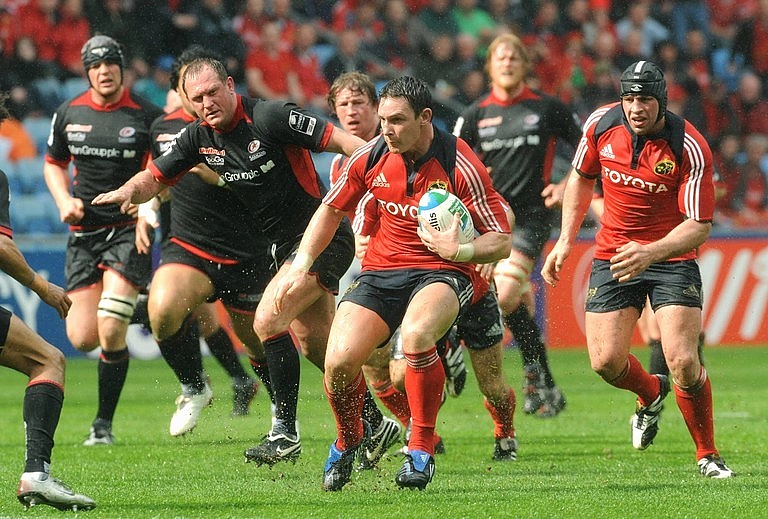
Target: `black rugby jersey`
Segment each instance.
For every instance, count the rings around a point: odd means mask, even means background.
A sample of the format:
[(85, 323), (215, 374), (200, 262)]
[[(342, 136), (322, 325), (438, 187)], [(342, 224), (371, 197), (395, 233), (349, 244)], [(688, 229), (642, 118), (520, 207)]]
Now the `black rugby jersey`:
[(85, 215), (78, 224), (70, 226), (71, 229), (95, 228), (127, 224), (134, 221), (133, 217), (121, 213), (119, 206), (112, 204), (95, 206), (90, 203), (98, 194), (116, 189), (145, 167), (149, 152), (149, 128), (153, 120), (162, 114), (162, 110), (126, 89), (119, 102), (101, 108), (93, 102), (89, 91), (63, 103), (53, 115), (45, 160), (66, 168), (72, 160), (74, 164), (74, 175), (72, 181), (72, 192), (74, 197), (82, 199), (84, 203)]
[(12, 238), (12, 232), (10, 220), (10, 213), (9, 209), (10, 201), (10, 194), (8, 180), (4, 171), (0, 170), (0, 234), (2, 234)]
[[(257, 231), (244, 216), (248, 210), (230, 189), (210, 185), (202, 180), (196, 174), (185, 175), (180, 181), (171, 187), (170, 237), (181, 246), (193, 253), (214, 260), (228, 259), (240, 261), (268, 253), (268, 244), (266, 238)], [(179, 133), (190, 123), (197, 119), (179, 108), (172, 113), (163, 115), (155, 120), (150, 129), (152, 140), (151, 150), (153, 158), (157, 158), (168, 150)]]
[[(202, 162), (218, 173), (251, 213), (242, 217), (242, 225), (254, 225), (274, 244), (276, 260), (281, 263), (299, 241), (310, 219), (319, 205), (326, 189), (315, 169), (309, 150), (320, 152), (325, 149), (333, 130), (331, 123), (291, 103), (246, 98), (238, 95), (232, 129), (226, 132), (216, 130), (202, 120), (191, 123), (166, 153), (152, 162), (150, 169), (157, 180), (171, 185), (180, 180), (182, 175), (196, 164)], [(353, 239), (349, 223), (343, 220), (339, 230)]]
[(518, 214), (528, 208), (534, 207), (545, 208), (541, 192), (550, 181), (557, 137), (562, 138), (575, 148), (581, 137), (581, 131), (574, 113), (559, 100), (525, 87), (519, 96), (509, 101), (501, 101), (491, 93), (478, 100), (466, 109), (456, 123), (454, 134), (464, 139), (475, 151), (490, 171), (494, 186), (510, 204), (513, 210)]

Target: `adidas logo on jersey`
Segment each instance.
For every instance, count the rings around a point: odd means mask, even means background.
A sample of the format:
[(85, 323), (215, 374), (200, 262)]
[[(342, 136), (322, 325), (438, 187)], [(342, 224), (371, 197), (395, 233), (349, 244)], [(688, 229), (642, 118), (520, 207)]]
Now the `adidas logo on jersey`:
[(389, 183), (381, 171), (372, 182), (372, 187), (382, 187), (389, 188), (390, 184)]
[(609, 143), (601, 149), (600, 153), (600, 156), (610, 159), (614, 159), (616, 158), (614, 153), (612, 149), (612, 145)]

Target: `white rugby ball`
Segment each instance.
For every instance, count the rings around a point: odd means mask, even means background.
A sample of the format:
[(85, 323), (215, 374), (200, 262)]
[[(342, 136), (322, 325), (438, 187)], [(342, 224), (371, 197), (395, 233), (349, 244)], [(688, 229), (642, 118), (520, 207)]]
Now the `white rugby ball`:
[(444, 189), (429, 189), (421, 198), (419, 202), (419, 215), (426, 219), (432, 227), (440, 231), (444, 231), (451, 227), (454, 213), (460, 215), (459, 243), (469, 243), (474, 239), (475, 233), (473, 222), (470, 214), (466, 206), (458, 197)]

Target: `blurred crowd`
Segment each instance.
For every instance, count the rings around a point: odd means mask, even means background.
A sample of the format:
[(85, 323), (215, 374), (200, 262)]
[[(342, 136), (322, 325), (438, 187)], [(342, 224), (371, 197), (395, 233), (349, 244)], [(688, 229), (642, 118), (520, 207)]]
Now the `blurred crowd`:
[(44, 135), (34, 136), (34, 122), (47, 121), (60, 102), (88, 88), (79, 56), (82, 45), (93, 34), (108, 34), (123, 44), (128, 59), (124, 79), (134, 90), (163, 107), (174, 57), (190, 44), (197, 43), (219, 52), (243, 94), (270, 99), (288, 99), (329, 116), (326, 100), (328, 85), (342, 72), (360, 69), (381, 82), (408, 73), (428, 81), (439, 104), (435, 122), (450, 129), (460, 110), (486, 92), (489, 83), (483, 70), (486, 46), (499, 32), (514, 31), (527, 43), (534, 64), (530, 77), (531, 85), (570, 104), (583, 120), (596, 106), (618, 100), (618, 76), (627, 65), (639, 59), (653, 59), (663, 68), (668, 84), (670, 110), (689, 119), (711, 143), (721, 179), (717, 226), (766, 229), (768, 209), (768, 0), (382, 0), (0, 0), (0, 90), (10, 92), (10, 108), (15, 119), (0, 126), (0, 165), (44, 153)]

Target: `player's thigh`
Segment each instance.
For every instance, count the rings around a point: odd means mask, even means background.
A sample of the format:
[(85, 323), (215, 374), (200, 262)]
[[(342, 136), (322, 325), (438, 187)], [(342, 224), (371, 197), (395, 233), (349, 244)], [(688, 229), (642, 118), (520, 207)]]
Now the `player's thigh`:
[(153, 333), (161, 339), (174, 334), (179, 328), (191, 311), (195, 310), (213, 295), (213, 286), (207, 275), (203, 272), (190, 266), (182, 264), (169, 263), (159, 267), (155, 273), (150, 287), (148, 303), (148, 310)]
[(285, 295), (282, 305), (282, 312), (275, 314), (274, 306), (277, 284), (287, 273), (291, 265), (285, 264), (280, 269), (267, 286), (256, 310), (254, 321), (254, 329), (262, 340), (273, 335), (280, 333), (288, 329), (294, 319), (305, 312), (318, 298), (327, 293), (324, 288), (320, 286), (315, 277), (311, 276), (306, 284), (301, 289)]
[(90, 351), (99, 346), (97, 318), (98, 305), (102, 294), (102, 283), (98, 282), (92, 285), (75, 290), (68, 293), (72, 303), (65, 322), (66, 326), (67, 337), (74, 347), (81, 351)]
[(324, 352), (326, 348), (326, 344), (330, 329), (335, 313), (335, 296), (328, 292), (324, 292), (308, 307), (299, 315), (295, 318), (291, 324), (291, 328), (300, 343), (305, 355), (309, 355), (313, 352), (321, 350)]
[(666, 305), (656, 309), (656, 318), (660, 329), (665, 358), (676, 382), (683, 386), (695, 385), (699, 375), (698, 339), (701, 328), (701, 309), (697, 307), (674, 305)]
[(404, 315), (401, 327), (401, 334), (403, 342), (403, 349), (405, 353), (418, 353), (423, 352), (434, 346), (439, 338), (445, 335), (456, 319), (460, 309), (459, 300), (456, 293), (452, 287), (446, 283), (440, 282), (433, 282), (418, 290), (412, 297)]
[(5, 342), (0, 349), (0, 364), (27, 375), (31, 380), (40, 379), (50, 380), (64, 386), (65, 359), (62, 352), (47, 342), (20, 319), (8, 312), (2, 317), (7, 319), (8, 330)]
[(341, 301), (330, 330), (325, 359), (325, 366), (327, 371), (338, 370), (352, 374), (356, 373), (370, 356), (374, 349), (389, 338), (390, 332), (388, 324), (374, 311), (355, 303), (347, 301)]
[(629, 307), (602, 313), (586, 312), (585, 319), (585, 328), (588, 350), (593, 370), (608, 378), (619, 375), (625, 367), (631, 344), (631, 339), (640, 312), (634, 307)]

